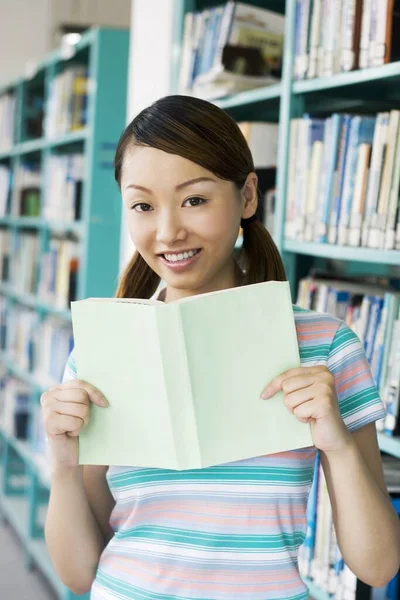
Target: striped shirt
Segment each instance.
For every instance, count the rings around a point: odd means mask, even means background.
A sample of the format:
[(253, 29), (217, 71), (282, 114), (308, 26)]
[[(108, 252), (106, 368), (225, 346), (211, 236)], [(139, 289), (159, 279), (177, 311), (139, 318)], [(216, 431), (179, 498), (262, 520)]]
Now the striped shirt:
[[(108, 468), (107, 481), (116, 503), (110, 521), (115, 534), (101, 555), (91, 594), (91, 600), (301, 600), (308, 598), (308, 589), (300, 575), (298, 565), (298, 551), (305, 538), (307, 501), (312, 481), (317, 450), (315, 446), (201, 469), (181, 471), (120, 466)], [(350, 328), (337, 318), (293, 306), (302, 366), (326, 365), (334, 375), (336, 392), (342, 417), (349, 430), (353, 431), (384, 416), (385, 411), (374, 384), (362, 345)], [(68, 360), (63, 381), (77, 377), (72, 353)]]

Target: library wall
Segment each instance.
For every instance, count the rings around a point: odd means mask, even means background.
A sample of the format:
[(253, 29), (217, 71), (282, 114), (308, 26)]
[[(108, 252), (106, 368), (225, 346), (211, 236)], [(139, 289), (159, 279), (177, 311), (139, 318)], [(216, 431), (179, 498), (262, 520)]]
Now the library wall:
[(7, 17), (0, 19), (0, 86), (26, 74), (27, 62), (41, 59), (50, 49), (50, 38), (49, 9), (51, 0), (15, 0), (11, 2), (7, 0), (0, 0), (0, 13)]

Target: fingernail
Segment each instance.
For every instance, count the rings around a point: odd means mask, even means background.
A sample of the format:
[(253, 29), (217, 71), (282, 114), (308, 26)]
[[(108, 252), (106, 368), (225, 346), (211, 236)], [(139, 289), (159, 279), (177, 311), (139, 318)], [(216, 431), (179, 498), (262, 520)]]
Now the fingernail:
[(264, 399), (269, 399), (272, 395), (272, 388), (271, 388), (268, 386), (263, 392), (261, 395), (261, 398)]
[(104, 397), (106, 396), (102, 396), (101, 399), (101, 403), (102, 401), (103, 406), (108, 406), (109, 404), (108, 400)]

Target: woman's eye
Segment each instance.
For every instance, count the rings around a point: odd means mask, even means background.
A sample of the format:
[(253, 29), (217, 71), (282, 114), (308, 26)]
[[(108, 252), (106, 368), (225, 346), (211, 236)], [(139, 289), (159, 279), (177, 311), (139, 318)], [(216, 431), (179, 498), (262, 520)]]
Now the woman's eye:
[[(150, 209), (151, 211), (151, 206), (149, 204), (143, 203), (139, 203), (137, 204), (132, 206), (131, 209), (136, 211), (137, 212), (148, 212)], [(140, 207), (140, 210), (137, 208)]]
[(185, 203), (189, 202), (190, 204), (190, 206), (198, 206), (206, 202), (207, 201), (203, 198), (199, 197), (191, 197), (186, 200)]

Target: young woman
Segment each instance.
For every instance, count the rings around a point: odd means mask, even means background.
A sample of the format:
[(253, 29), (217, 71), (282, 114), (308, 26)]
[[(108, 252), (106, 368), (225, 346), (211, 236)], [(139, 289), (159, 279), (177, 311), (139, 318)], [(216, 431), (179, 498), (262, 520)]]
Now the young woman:
[[(45, 536), (57, 572), (66, 585), (78, 594), (91, 590), (91, 600), (192, 600), (208, 599), (229, 600), (306, 599), (309, 593), (299, 574), (297, 556), (306, 531), (306, 507), (317, 450), (320, 455), (329, 491), (338, 541), (345, 562), (360, 579), (374, 586), (384, 585), (396, 574), (400, 559), (399, 524), (384, 483), (374, 421), (385, 416), (383, 405), (375, 388), (361, 344), (351, 330), (339, 319), (294, 307), (302, 368), (289, 370), (266, 384), (265, 401), (282, 388), (285, 405), (301, 422), (309, 422), (315, 446), (208, 468), (181, 472), (154, 468), (78, 466), (77, 435), (88, 422), (91, 402), (108, 409), (101, 392), (85, 381), (77, 380), (73, 352), (69, 358), (62, 384), (45, 393), (41, 400), (52, 461), (52, 484)], [(116, 296), (149, 298), (155, 294), (161, 279), (166, 285), (159, 297), (167, 303), (186, 296), (269, 280), (285, 280), (281, 258), (268, 232), (254, 217), (257, 206), (257, 180), (250, 151), (236, 123), (220, 109), (196, 98), (172, 96), (161, 99), (140, 113), (127, 127), (119, 142), (115, 160), (115, 177), (121, 189), (130, 235), (137, 250), (125, 270)], [(240, 223), (244, 229), (244, 250), (236, 261), (234, 247)]]

